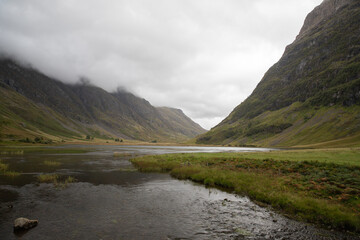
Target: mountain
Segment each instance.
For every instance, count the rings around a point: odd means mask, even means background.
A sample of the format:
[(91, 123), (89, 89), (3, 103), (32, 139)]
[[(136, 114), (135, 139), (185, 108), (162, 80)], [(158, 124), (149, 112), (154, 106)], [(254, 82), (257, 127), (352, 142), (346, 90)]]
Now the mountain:
[(86, 136), (107, 139), (113, 139), (120, 138), (147, 141), (168, 141), (175, 142), (184, 141), (206, 131), (185, 115), (181, 110), (168, 108), (156, 108), (147, 101), (128, 92), (119, 90), (113, 93), (109, 93), (102, 89), (91, 85), (85, 78), (80, 84), (70, 85), (51, 78), (30, 67), (24, 67), (8, 59), (2, 59), (0, 63), (0, 139), (15, 140), (33, 139), (37, 137), (54, 141), (60, 141), (67, 138), (75, 138), (82, 139)]
[(171, 124), (172, 128), (178, 132), (186, 136), (192, 136), (194, 137), (200, 134), (205, 132), (202, 128), (201, 126), (196, 123), (193, 122), (190, 118), (185, 115), (181, 109), (178, 109), (166, 107), (159, 107), (156, 109), (160, 112), (161, 117)]
[(287, 46), (281, 59), (267, 71), (263, 78), (249, 97), (234, 109), (228, 117), (210, 131), (197, 138), (197, 143), (243, 145), (272, 146), (360, 146), (360, 4), (359, 0), (325, 0), (308, 15), (300, 32), (293, 43)]

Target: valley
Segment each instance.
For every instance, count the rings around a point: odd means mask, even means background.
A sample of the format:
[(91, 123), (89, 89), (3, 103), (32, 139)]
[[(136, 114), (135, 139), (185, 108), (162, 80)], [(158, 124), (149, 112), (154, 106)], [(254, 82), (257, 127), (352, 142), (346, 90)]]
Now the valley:
[[(232, 101), (234, 109), (219, 119), (230, 99), (244, 95), (248, 83), (235, 74), (240, 68), (250, 80), (251, 59), (240, 61), (240, 56), (261, 43), (253, 40), (265, 22), (253, 18), (255, 26), (247, 23), (237, 11), (234, 18), (223, 15), (219, 26), (208, 16), (190, 27), (192, 11), (178, 14), (169, 10), (171, 17), (150, 27), (156, 15), (146, 14), (135, 7), (123, 7), (128, 10), (116, 25), (123, 32), (110, 40), (106, 38), (118, 28), (107, 27), (106, 21), (89, 21), (81, 29), (91, 26), (91, 31), (84, 36), (75, 29), (68, 36), (77, 35), (63, 50), (73, 49), (64, 62), (58, 49), (46, 43), (49, 55), (57, 53), (52, 61), (62, 63), (54, 69), (34, 55), (33, 64), (26, 53), (37, 41), (25, 41), (21, 54), (9, 46), (4, 48), (0, 37), (0, 214), (0, 239), (93, 239), (304, 239), (313, 240), (360, 239), (360, 2), (356, 0), (325, 0), (308, 14), (295, 40), (285, 48), (282, 57), (269, 68), (250, 95), (241, 102)], [(236, 34), (225, 35), (230, 31), (230, 18), (239, 27), (252, 26), (241, 34), (252, 34), (245, 45), (228, 44)], [(255, 1), (247, 4), (271, 19), (275, 18), (263, 1)], [(18, 232), (14, 220), (21, 217), (33, 219), (36, 225)], [(199, 11), (221, 8), (230, 3), (224, 1), (220, 5), (204, 4)], [(139, 92), (165, 106), (156, 106), (134, 92)], [(208, 124), (218, 121), (207, 131), (194, 120)], [(146, 6), (146, 13), (155, 12), (162, 8)], [(85, 69), (93, 79), (77, 74)], [(126, 18), (136, 20), (128, 30)], [(8, 25), (11, 30), (25, 23)], [(232, 52), (222, 59), (223, 50)], [(220, 36), (215, 46), (209, 43)], [(91, 32), (102, 25), (100, 33)], [(209, 37), (204, 41), (198, 31)], [(270, 36), (273, 42), (282, 36)], [(169, 23), (167, 31), (160, 28)], [(35, 68), (41, 65), (47, 72)], [(31, 32), (20, 27), (22, 33)], [(26, 9), (34, 14), (32, 6)], [(171, 32), (180, 27), (180, 33)], [(137, 32), (138, 23), (143, 26)], [(43, 34), (42, 28), (35, 33)], [(214, 78), (217, 86), (213, 91)]]

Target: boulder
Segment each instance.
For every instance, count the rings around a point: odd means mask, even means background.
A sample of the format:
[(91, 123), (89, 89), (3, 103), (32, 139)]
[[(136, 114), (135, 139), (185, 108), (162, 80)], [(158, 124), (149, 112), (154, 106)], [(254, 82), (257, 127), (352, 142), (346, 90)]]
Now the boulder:
[(36, 226), (37, 226), (38, 222), (38, 220), (30, 220), (26, 218), (24, 218), (20, 217), (22, 218), (17, 218), (14, 222), (14, 231), (21, 230), (27, 230)]

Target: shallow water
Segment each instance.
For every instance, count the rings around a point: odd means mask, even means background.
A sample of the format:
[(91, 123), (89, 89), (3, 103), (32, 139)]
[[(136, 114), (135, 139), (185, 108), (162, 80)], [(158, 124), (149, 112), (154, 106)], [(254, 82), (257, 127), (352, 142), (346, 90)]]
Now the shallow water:
[[(157, 154), (179, 152), (254, 151), (254, 150), (269, 151), (266, 149), (179, 147), (142, 147), (96, 146), (96, 151), (83, 154), (32, 154), (5, 156), (0, 156), (3, 161), (10, 164), (9, 169), (24, 172), (21, 176), (13, 178), (0, 176), (0, 239), (80, 239), (345, 239), (360, 239), (358, 236), (316, 228), (314, 226), (290, 220), (267, 209), (259, 207), (246, 198), (214, 189), (209, 189), (191, 182), (172, 179), (168, 174), (141, 173), (136, 171), (128, 160), (132, 156), (122, 157), (114, 157), (113, 152), (126, 152), (130, 155)], [(79, 181), (69, 184), (65, 189), (57, 188), (52, 184), (37, 183), (36, 176), (42, 173), (55, 173), (61, 175), (74, 177)], [(25, 217), (39, 220), (39, 225), (27, 232), (15, 235), (12, 229), (13, 220), (18, 217)], [(52, 161), (61, 162), (60, 166), (46, 166), (43, 161)]]

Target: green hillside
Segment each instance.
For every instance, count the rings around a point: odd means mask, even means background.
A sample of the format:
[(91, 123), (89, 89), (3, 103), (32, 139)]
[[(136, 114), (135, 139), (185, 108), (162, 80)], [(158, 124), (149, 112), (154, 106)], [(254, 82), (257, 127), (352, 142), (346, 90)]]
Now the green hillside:
[[(24, 67), (10, 60), (0, 60), (0, 140), (27, 141), (27, 137), (31, 141), (36, 138), (43, 138), (42, 142), (51, 141), (61, 141), (65, 139), (84, 139), (87, 135), (88, 138), (119, 139), (165, 142), (179, 142), (188, 140), (205, 131), (183, 113), (171, 108), (167, 111), (162, 108), (156, 108), (147, 101), (128, 92), (120, 91), (109, 93), (102, 89), (87, 83), (69, 85), (48, 77), (33, 69)], [(178, 112), (174, 121), (174, 112)]]
[(197, 143), (243, 145), (272, 146), (302, 146), (306, 145), (327, 146), (360, 146), (360, 26), (360, 2), (355, 0), (326, 0), (309, 14), (306, 19), (304, 25), (295, 41), (287, 47), (281, 59), (267, 71), (263, 78), (250, 96), (232, 111), (232, 113), (217, 126), (207, 133), (197, 138)]

